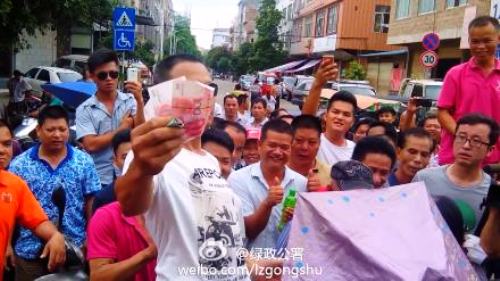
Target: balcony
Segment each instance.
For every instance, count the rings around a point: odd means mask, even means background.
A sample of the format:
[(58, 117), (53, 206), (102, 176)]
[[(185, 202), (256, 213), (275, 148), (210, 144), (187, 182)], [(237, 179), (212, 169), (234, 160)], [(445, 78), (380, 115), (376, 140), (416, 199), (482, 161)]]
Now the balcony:
[(301, 41), (296, 42), (292, 42), (290, 48), (290, 53), (291, 55), (295, 55), (310, 54), (312, 49), (313, 42), (313, 38), (302, 38)]
[(330, 51), (334, 51), (336, 50), (337, 36), (335, 33), (334, 35), (330, 35), (322, 37), (316, 38), (314, 39), (313, 43), (313, 47), (312, 49), (314, 53), (326, 52)]

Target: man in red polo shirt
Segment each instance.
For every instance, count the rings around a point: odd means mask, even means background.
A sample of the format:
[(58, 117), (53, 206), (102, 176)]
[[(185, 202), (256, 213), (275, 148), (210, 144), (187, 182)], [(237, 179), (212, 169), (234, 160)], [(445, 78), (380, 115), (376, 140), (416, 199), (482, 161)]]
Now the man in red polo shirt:
[[(9, 164), (12, 157), (12, 135), (8, 127), (4, 121), (0, 120), (0, 225), (0, 281), (2, 278), (6, 251), (9, 240), (16, 223), (28, 228), (45, 241), (47, 241), (43, 250), (41, 257), (48, 257), (48, 268), (51, 272), (64, 263), (65, 259), (65, 250), (64, 237), (48, 219), (46, 215), (25, 182), (17, 176), (7, 171), (6, 168)], [(13, 265), (13, 260), (8, 260), (7, 266)], [(13, 255), (9, 255), (9, 259), (13, 257)]]
[[(495, 120), (500, 123), (500, 61), (495, 57), (499, 36), (500, 25), (497, 19), (487, 16), (480, 16), (471, 21), (469, 25), (469, 41), (472, 58), (467, 62), (454, 67), (449, 70), (445, 78), (438, 102), (438, 119), (443, 128), (439, 158), (439, 165), (452, 163), (454, 159), (452, 149), (457, 120), (469, 113), (480, 113)], [(482, 164), (500, 163), (500, 141)]]

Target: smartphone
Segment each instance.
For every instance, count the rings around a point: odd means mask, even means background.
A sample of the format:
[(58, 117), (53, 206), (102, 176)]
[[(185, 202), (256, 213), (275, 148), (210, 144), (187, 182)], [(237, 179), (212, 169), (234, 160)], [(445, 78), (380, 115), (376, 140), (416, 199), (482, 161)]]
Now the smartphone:
[(433, 101), (432, 99), (421, 98), (417, 98), (419, 99), (416, 99), (416, 106), (420, 106), (423, 107), (428, 108), (432, 107)]
[(330, 64), (334, 63), (334, 56), (332, 55), (323, 55), (322, 58), (322, 60), (327, 61), (328, 64)]
[(134, 67), (129, 67), (127, 70), (127, 81), (139, 81), (139, 69)]

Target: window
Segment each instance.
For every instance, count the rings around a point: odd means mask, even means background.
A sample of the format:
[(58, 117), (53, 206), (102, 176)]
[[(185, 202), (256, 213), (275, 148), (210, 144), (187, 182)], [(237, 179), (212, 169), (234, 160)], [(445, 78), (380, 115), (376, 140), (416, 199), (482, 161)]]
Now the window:
[(325, 13), (325, 12), (324, 8), (323, 10), (320, 10), (316, 15), (316, 19), (315, 36), (318, 37), (322, 37), (324, 34)]
[(292, 20), (292, 14), (293, 10), (292, 5), (291, 3), (288, 7), (287, 12), (288, 12), (286, 16), (288, 21)]
[(327, 34), (333, 34), (337, 32), (337, 24), (338, 16), (337, 9), (337, 5), (332, 5), (334, 6), (329, 7), (327, 13)]
[(467, 0), (447, 0), (447, 6), (448, 8), (462, 6), (467, 4)]
[(61, 59), (63, 58), (56, 60), (56, 66), (62, 68), (70, 68), (71, 64), (71, 61), (67, 59)]
[(304, 22), (304, 37), (306, 37), (307, 38), (312, 36), (312, 15), (305, 17)]
[(375, 10), (375, 16), (374, 31), (376, 32), (383, 33), (387, 33), (388, 31), (388, 27), (390, 15), (390, 6), (386, 6), (376, 5)]
[(42, 69), (38, 75), (37, 78), (37, 80), (45, 81), (46, 82), (50, 82), (50, 75), (48, 71), (44, 69)]
[(301, 40), (302, 28), (302, 19), (303, 21), (302, 17), (301, 19), (294, 21), (293, 31), (293, 35), (292, 42), (298, 42)]
[(408, 17), (409, 15), (410, 4), (410, 0), (397, 0), (396, 3), (397, 10), (396, 11), (396, 19)]
[(419, 0), (419, 5), (418, 12), (419, 14), (431, 12), (435, 10), (435, 0)]
[(83, 78), (80, 74), (76, 73), (69, 73), (66, 72), (62, 73), (57, 73), (58, 76), (60, 81), (63, 82), (75, 82)]
[(39, 70), (39, 68), (33, 68), (27, 72), (25, 76), (29, 78), (33, 78), (34, 79)]

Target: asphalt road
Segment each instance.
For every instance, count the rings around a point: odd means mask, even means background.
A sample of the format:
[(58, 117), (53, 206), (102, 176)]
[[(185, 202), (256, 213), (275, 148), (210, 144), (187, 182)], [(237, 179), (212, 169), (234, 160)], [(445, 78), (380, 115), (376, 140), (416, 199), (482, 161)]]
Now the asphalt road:
[[(218, 86), (218, 94), (216, 100), (220, 105), (223, 105), (223, 99), (226, 93), (230, 93), (233, 90), (235, 83), (232, 82), (227, 80), (215, 80), (215, 84), (216, 82)], [(300, 112), (299, 107), (283, 99), (281, 99), (280, 102), (280, 106), (281, 108), (285, 108), (289, 113), (295, 116), (300, 115)]]

